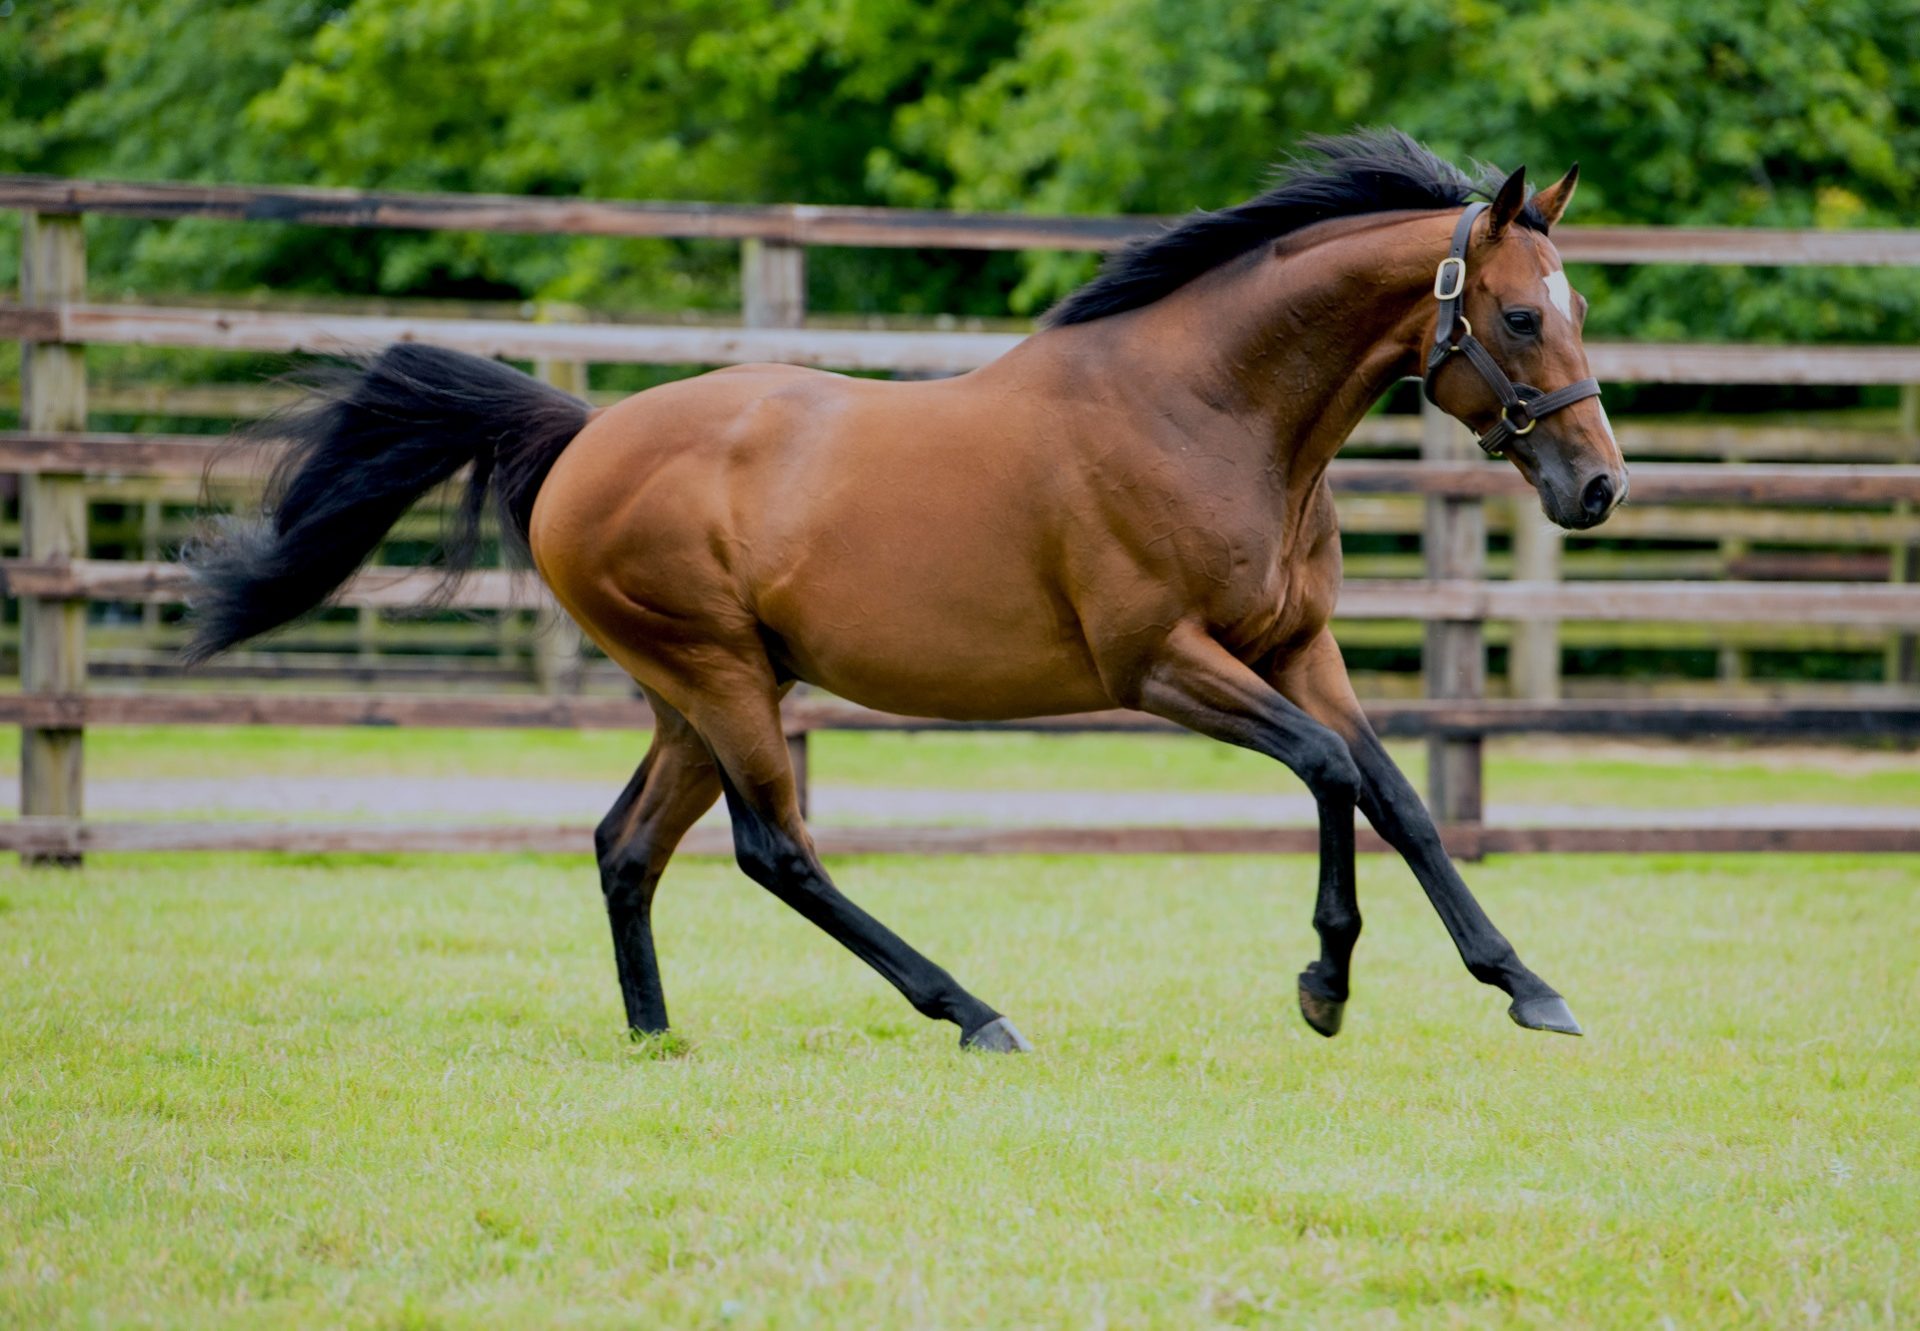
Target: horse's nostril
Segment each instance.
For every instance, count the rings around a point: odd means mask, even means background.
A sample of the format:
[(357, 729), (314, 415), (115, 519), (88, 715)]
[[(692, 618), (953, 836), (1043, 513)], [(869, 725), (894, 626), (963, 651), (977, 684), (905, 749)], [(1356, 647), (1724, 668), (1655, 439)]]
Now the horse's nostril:
[(1582, 503), (1585, 514), (1591, 519), (1598, 519), (1610, 511), (1614, 498), (1614, 489), (1612, 480), (1604, 474), (1595, 477), (1587, 483), (1582, 492)]

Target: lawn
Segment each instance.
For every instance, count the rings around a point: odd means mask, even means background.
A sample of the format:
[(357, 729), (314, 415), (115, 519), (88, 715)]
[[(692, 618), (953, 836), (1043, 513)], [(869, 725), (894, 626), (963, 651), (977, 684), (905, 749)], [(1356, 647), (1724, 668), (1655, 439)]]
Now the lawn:
[(586, 859), (101, 857), (80, 874), (0, 872), (0, 1326), (714, 1326), (1910, 1326), (1920, 1323), (1920, 858), (1504, 858), (1473, 868), (1483, 902), (1588, 1025), (1585, 1041), (1519, 1032), (1497, 995), (1468, 979), (1406, 871), (1379, 857), (1361, 861), (1366, 923), (1346, 1032), (1329, 1043), (1295, 1014), (1292, 975), (1311, 953), (1311, 865), (1303, 859), (1047, 858), (858, 860), (836, 865), (843, 886), (1016, 1019), (1040, 1049), (1024, 1059), (965, 1055), (861, 966), (717, 859), (679, 863), (662, 889), (658, 926), (669, 1000), (690, 1049), (671, 1057), (623, 1038), (596, 888)]

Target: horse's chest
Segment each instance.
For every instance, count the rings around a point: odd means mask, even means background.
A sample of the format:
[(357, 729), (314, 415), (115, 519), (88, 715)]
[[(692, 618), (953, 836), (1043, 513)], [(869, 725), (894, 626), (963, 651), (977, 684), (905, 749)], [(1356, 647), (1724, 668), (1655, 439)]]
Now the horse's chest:
[(1224, 608), (1218, 628), (1221, 640), (1236, 649), (1236, 653), (1250, 660), (1316, 636), (1331, 618), (1334, 604), (1333, 587), (1298, 565), (1291, 568), (1277, 568), (1256, 594), (1236, 599), (1238, 603)]
[(1339, 546), (1336, 533), (1331, 541), (1317, 540), (1292, 547), (1277, 541), (1261, 553), (1261, 575), (1249, 579), (1214, 607), (1216, 636), (1244, 659), (1252, 660), (1302, 644), (1317, 636), (1333, 616), (1340, 582)]

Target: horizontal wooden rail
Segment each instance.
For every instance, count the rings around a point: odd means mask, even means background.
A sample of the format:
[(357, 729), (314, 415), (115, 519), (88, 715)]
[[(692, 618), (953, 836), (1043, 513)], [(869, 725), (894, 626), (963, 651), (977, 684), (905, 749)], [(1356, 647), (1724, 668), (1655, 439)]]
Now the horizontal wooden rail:
[[(1863, 427), (1845, 412), (1829, 422), (1787, 425), (1726, 423), (1654, 418), (1612, 422), (1625, 455), (1633, 459), (1692, 457), (1729, 461), (1888, 461), (1904, 457), (1911, 441), (1896, 431)], [(148, 382), (123, 382), (91, 386), (89, 390), (90, 410), (97, 414), (242, 419), (262, 416), (297, 399), (297, 390), (269, 383), (223, 383), (176, 385)], [(1416, 416), (1378, 414), (1359, 421), (1349, 439), (1349, 449), (1357, 453), (1381, 449), (1416, 450), (1419, 442), (1419, 422)], [(16, 386), (0, 382), (0, 409), (19, 404)], [(587, 395), (596, 405), (611, 405), (626, 394), (596, 389)]]
[[(1633, 503), (1745, 503), (1787, 505), (1872, 504), (1920, 501), (1920, 465), (1777, 463), (1730, 467), (1717, 463), (1645, 463), (1631, 465)], [(212, 464), (218, 477), (237, 478), (260, 476), (265, 472), (259, 453), (230, 450), (223, 436), (0, 431), (0, 473), (201, 478)], [(1531, 488), (1511, 467), (1480, 461), (1453, 462), (1353, 459), (1337, 461), (1329, 474), (1335, 493), (1358, 495), (1436, 495), (1461, 498), (1526, 496)]]
[[(167, 604), (185, 601), (192, 591), (191, 574), (184, 565), (127, 560), (91, 560), (66, 562), (0, 561), (0, 590), (9, 596)], [(449, 609), (525, 609), (538, 607), (551, 598), (533, 574), (502, 570), (478, 570), (464, 576), (438, 604)], [(348, 583), (334, 604), (391, 609), (421, 607), (435, 588), (438, 576), (429, 568), (375, 568), (364, 570)]]
[[(229, 441), (225, 436), (133, 433), (65, 433), (0, 430), (0, 473), (31, 474), (41, 473), (78, 474), (101, 477), (200, 478), (217, 462)], [(229, 475), (264, 474), (257, 458), (235, 454), (231, 466), (222, 470)]]
[[(1629, 462), (1632, 504), (1725, 503), (1792, 505), (1884, 504), (1920, 498), (1920, 466), (1856, 464), (1840, 465), (1782, 463), (1733, 466), (1714, 463)], [(1452, 462), (1357, 459), (1337, 461), (1328, 474), (1336, 494), (1415, 494), (1454, 497), (1525, 497), (1533, 490), (1511, 466), (1480, 461)]]
[(428, 342), (484, 356), (606, 363), (721, 365), (772, 362), (867, 371), (892, 370), (920, 373), (958, 373), (988, 363), (1022, 340), (1021, 334), (613, 325), (541, 324), (508, 320), (463, 320), (77, 304), (53, 310), (0, 304), (0, 336), (44, 341), (332, 355), (371, 350), (396, 342)]
[[(1342, 619), (1476, 621), (1491, 619), (1636, 620), (1730, 623), (1773, 621), (1830, 625), (1920, 625), (1920, 585), (1873, 585), (1807, 582), (1773, 583), (1643, 582), (1619, 583), (1484, 582), (1460, 580), (1365, 579), (1346, 584), (1336, 612)], [(174, 604), (188, 598), (192, 580), (184, 566), (138, 561), (11, 561), (0, 561), (0, 579), (8, 596)], [(457, 609), (526, 609), (544, 604), (548, 594), (531, 574), (483, 569), (465, 577), (438, 604)], [(335, 600), (341, 605), (398, 608), (420, 605), (436, 581), (432, 569), (374, 568), (359, 573)]]
[(1409, 619), (1474, 622), (1492, 619), (1661, 620), (1678, 622), (1891, 625), (1920, 624), (1920, 586), (1884, 586), (1838, 583), (1750, 583), (1666, 582), (1595, 583), (1432, 581), (1379, 579), (1351, 582), (1343, 588), (1336, 614), (1345, 619)]
[[(98, 692), (85, 694), (0, 696), (0, 723), (43, 727), (257, 725), (304, 727), (510, 728), (569, 730), (640, 730), (652, 725), (647, 703), (635, 698), (531, 695), (129, 693)], [(1367, 704), (1368, 717), (1379, 732), (1390, 737), (1541, 734), (1719, 738), (1756, 736), (1920, 740), (1920, 699), (1843, 703), (1792, 703), (1770, 700), (1556, 702), (1383, 700)], [(1118, 710), (1004, 721), (955, 721), (879, 712), (832, 699), (802, 697), (783, 706), (783, 721), (790, 734), (829, 731), (945, 732), (983, 730), (1053, 733), (1181, 733), (1178, 727), (1143, 712)]]
[[(0, 207), (166, 220), (188, 217), (358, 228), (438, 229), (518, 233), (777, 241), (801, 245), (923, 248), (1109, 250), (1179, 219), (1159, 216), (1051, 216), (849, 207), (617, 201), (535, 196), (418, 193), (309, 187), (91, 181), (38, 176), (0, 175)], [(1920, 232), (1890, 230), (1832, 230), (1571, 225), (1554, 229), (1554, 239), (1565, 259), (1583, 262), (1771, 265), (1920, 266)]]
[[(774, 362), (847, 370), (961, 374), (1004, 355), (1024, 337), (1018, 333), (869, 331), (834, 329), (545, 324), (508, 320), (435, 319), (124, 305), (71, 304), (51, 309), (0, 303), (0, 337), (45, 342), (159, 346), (230, 351), (337, 354), (371, 350), (396, 342), (423, 341), (485, 356), (606, 363), (723, 365)], [(1618, 343), (1592, 343), (1585, 347), (1593, 374), (1609, 382), (1736, 384), (1870, 385), (1920, 383), (1920, 348), (1902, 346)]]
[(1605, 382), (1801, 385), (1902, 385), (1920, 380), (1920, 348), (1893, 346), (1796, 346), (1745, 344), (1588, 343), (1586, 349), (1592, 374)]
[[(228, 851), (296, 853), (534, 853), (585, 855), (591, 853), (592, 835), (587, 825), (214, 823), (94, 822), (48, 817), (0, 822), (0, 850), (46, 856), (122, 852)], [(1312, 854), (1318, 849), (1318, 832), (1311, 827), (828, 827), (812, 828), (815, 846), (828, 856), (891, 854)], [(1471, 824), (1442, 826), (1441, 834), (1451, 854), (1476, 857), (1505, 853), (1920, 853), (1920, 825), (1890, 822), (1883, 826), (1546, 826), (1494, 827)], [(679, 844), (681, 854), (732, 856), (732, 837), (724, 828), (698, 827)], [(1355, 848), (1368, 854), (1388, 850), (1372, 829), (1359, 829)]]
[[(1631, 466), (1634, 503), (1731, 502), (1773, 504), (1882, 504), (1920, 500), (1920, 465), (1777, 463), (1730, 467), (1719, 464), (1645, 462)], [(224, 436), (115, 433), (70, 434), (0, 430), (0, 473), (76, 473), (96, 475), (200, 478), (212, 464), (218, 477), (258, 476), (264, 471), (258, 454), (231, 450)], [(1487, 463), (1356, 459), (1337, 461), (1329, 475), (1336, 493), (1442, 495), (1453, 497), (1524, 497), (1531, 487), (1509, 467)]]

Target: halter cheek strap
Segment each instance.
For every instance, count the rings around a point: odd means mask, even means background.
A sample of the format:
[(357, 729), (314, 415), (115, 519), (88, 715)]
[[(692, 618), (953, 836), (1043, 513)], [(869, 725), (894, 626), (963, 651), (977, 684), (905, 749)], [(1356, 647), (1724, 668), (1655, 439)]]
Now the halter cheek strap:
[(1466, 283), (1466, 255), (1474, 222), (1490, 205), (1476, 202), (1465, 209), (1454, 231), (1448, 255), (1437, 268), (1434, 290), (1439, 306), (1434, 346), (1426, 365), (1423, 383), (1424, 395), (1437, 406), (1434, 391), (1435, 376), (1456, 352), (1464, 355), (1500, 401), (1500, 419), (1477, 442), (1488, 455), (1501, 456), (1515, 438), (1529, 434), (1541, 418), (1581, 400), (1601, 395), (1599, 381), (1587, 377), (1549, 393), (1525, 384), (1515, 385), (1473, 334), (1471, 325), (1460, 309)]

